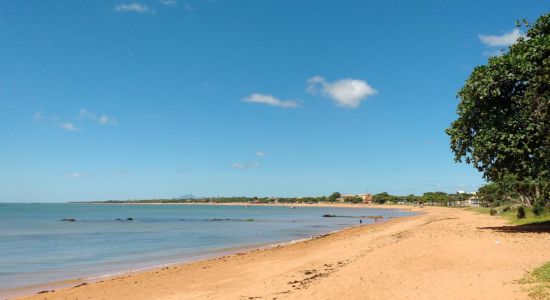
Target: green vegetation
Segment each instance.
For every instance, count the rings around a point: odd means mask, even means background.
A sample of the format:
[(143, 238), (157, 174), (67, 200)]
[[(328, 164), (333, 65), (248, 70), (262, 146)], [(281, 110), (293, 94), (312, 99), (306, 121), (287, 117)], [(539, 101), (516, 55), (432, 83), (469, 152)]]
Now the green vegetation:
[(94, 203), (106, 203), (110, 204), (125, 203), (140, 203), (144, 204), (153, 203), (176, 204), (181, 203), (255, 203), (259, 204), (280, 203), (316, 203), (329, 201), (327, 197), (323, 196), (319, 197), (299, 197), (289, 198), (267, 197), (246, 197), (211, 197), (203, 198), (181, 199), (157, 199), (135, 200), (119, 200), (97, 201)]
[[(168, 204), (189, 203), (249, 203), (262, 204), (285, 203), (304, 203), (306, 204), (342, 202), (349, 203), (363, 203), (363, 199), (359, 197), (351, 197), (347, 196), (343, 198), (341, 193), (335, 192), (328, 196), (310, 197), (216, 197), (177, 199), (156, 199), (134, 200), (119, 200), (97, 201), (90, 203), (106, 203), (110, 204), (133, 203), (141, 204), (160, 203)], [(450, 206), (463, 206), (463, 202), (473, 196), (472, 194), (449, 194), (442, 192), (427, 192), (420, 196), (414, 195), (407, 195), (403, 196), (397, 195), (392, 195), (385, 192), (373, 195), (373, 202), (377, 204), (420, 204)]]
[[(460, 100), (457, 110), (458, 117), (445, 132), (450, 136), (451, 146), (457, 162), (465, 161), (479, 170), (489, 182), (479, 190), (479, 196), (487, 206), (497, 207), (508, 204), (522, 204), (529, 208), (533, 206), (533, 213), (542, 217), (550, 200), (550, 108), (550, 13), (542, 16), (531, 26), (524, 20), (523, 25), (527, 30), (526, 37), (520, 39), (500, 56), (490, 58), (486, 65), (476, 67), (458, 94)], [(519, 209), (517, 216), (522, 219), (529, 217)]]
[(332, 202), (336, 202), (341, 196), (342, 195), (338, 192), (336, 192), (332, 193), (328, 198), (327, 201)]
[(506, 203), (518, 203), (530, 206), (533, 204), (537, 204), (544, 206), (548, 204), (548, 197), (549, 197), (546, 186), (541, 188), (538, 186), (540, 182), (529, 179), (525, 179), (519, 180), (515, 175), (507, 175), (498, 181), (489, 183), (480, 188), (478, 196), (483, 199), (487, 205), (495, 206), (499, 206)]
[(363, 203), (363, 199), (362, 199), (359, 197), (355, 197), (351, 198), (348, 198), (344, 199), (344, 202), (347, 203), (353, 203), (351, 204), (355, 203), (355, 204), (359, 203)]
[(525, 210), (525, 218), (518, 218), (518, 207), (503, 206), (504, 207), (484, 207), (466, 208), (469, 210), (477, 212), (483, 214), (489, 214), (493, 216), (497, 215), (503, 217), (508, 220), (511, 224), (518, 225), (545, 225), (550, 224), (550, 211), (545, 209), (544, 213), (537, 215), (533, 212), (533, 209), (527, 208)]
[(517, 215), (516, 215), (518, 219), (522, 219), (526, 218), (526, 210), (524, 206), (519, 206), (517, 211)]
[(535, 299), (550, 299), (550, 261), (542, 266), (534, 270), (525, 276), (521, 283), (528, 284), (530, 285), (529, 292), (529, 296)]
[(534, 214), (534, 215), (539, 216), (543, 214), (545, 210), (544, 203), (540, 201), (536, 203), (535, 202), (535, 206), (534, 204), (532, 210)]
[(396, 195), (392, 195), (384, 192), (377, 194), (373, 195), (373, 202), (380, 204), (388, 203), (393, 204), (410, 204), (419, 203), (431, 205), (461, 206), (463, 206), (461, 202), (468, 199), (474, 195), (470, 194), (450, 194), (443, 192), (425, 192), (422, 196), (410, 195), (402, 196)]

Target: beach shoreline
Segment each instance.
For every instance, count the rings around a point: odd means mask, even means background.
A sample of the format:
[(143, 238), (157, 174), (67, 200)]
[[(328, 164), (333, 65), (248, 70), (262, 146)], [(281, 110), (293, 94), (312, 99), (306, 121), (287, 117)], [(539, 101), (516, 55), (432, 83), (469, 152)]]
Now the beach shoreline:
[[(340, 229), (331, 231), (308, 237), (295, 240), (285, 240), (255, 244), (248, 244), (240, 246), (223, 248), (210, 251), (189, 257), (178, 259), (172, 262), (159, 264), (133, 269), (124, 269), (106, 274), (100, 274), (44, 283), (5, 289), (0, 291), (0, 298), (15, 299), (20, 297), (31, 296), (40, 292), (64, 289), (91, 283), (107, 280), (121, 276), (128, 276), (142, 272), (153, 271), (169, 267), (184, 265), (215, 259), (228, 256), (263, 250), (295, 244), (344, 231), (353, 228), (361, 226), (369, 226), (374, 224), (363, 224), (350, 226)], [(323, 207), (346, 208), (364, 208), (409, 211), (414, 211), (414, 207), (404, 208), (403, 206), (377, 205), (369, 205), (338, 203), (300, 204), (280, 203), (282, 204), (253, 204), (244, 202), (242, 203), (151, 203), (106, 203), (112, 205), (196, 205), (219, 206), (247, 206), (251, 207), (258, 206), (303, 207)], [(382, 222), (386, 222), (393, 218), (389, 218)], [(103, 203), (93, 203), (96, 204), (105, 204)]]
[(349, 228), (320, 237), (288, 245), (283, 245), (153, 270), (112, 278), (84, 286), (65, 289), (21, 299), (178, 299), (405, 299), (422, 298), (477, 299), (529, 299), (523, 286), (517, 283), (528, 271), (550, 260), (550, 232), (512, 232), (501, 229), (509, 225), (506, 220), (461, 209), (435, 207), (415, 208), (423, 214), (393, 219), (383, 223)]
[[(132, 269), (126, 269), (110, 273), (90, 276), (86, 276), (64, 280), (48, 282), (41, 284), (37, 284), (1, 290), (0, 299), (17, 299), (21, 297), (27, 297), (45, 291), (53, 291), (63, 289), (70, 288), (84, 284), (86, 285), (92, 283), (107, 280), (118, 277), (130, 276), (138, 273), (159, 270), (169, 267), (173, 267), (211, 260), (215, 260), (222, 257), (262, 250), (289, 245), (302, 242), (310, 239), (314, 239), (322, 235), (296, 240), (250, 245), (245, 245), (237, 247), (229, 247), (210, 251), (206, 254), (191, 258), (183, 259), (174, 262), (154, 265), (147, 267)], [(324, 235), (336, 233), (336, 232), (359, 226), (368, 226), (366, 225), (359, 225), (348, 227), (343, 229), (330, 232)]]

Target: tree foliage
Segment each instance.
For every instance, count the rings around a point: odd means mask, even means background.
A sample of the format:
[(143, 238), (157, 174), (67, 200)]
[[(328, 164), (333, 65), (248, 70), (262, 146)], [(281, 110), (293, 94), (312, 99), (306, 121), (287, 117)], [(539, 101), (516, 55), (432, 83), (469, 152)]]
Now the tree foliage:
[(395, 201), (395, 196), (390, 195), (386, 192), (381, 192), (383, 193), (379, 193), (372, 196), (373, 202), (379, 204), (383, 204), (383, 203)]
[(342, 195), (338, 192), (335, 192), (333, 193), (329, 196), (327, 200), (331, 202), (334, 202), (338, 200), (341, 196)]
[(508, 174), (513, 174), (520, 180), (527, 178), (547, 181), (550, 176), (550, 53), (550, 14), (543, 16), (528, 30), (525, 38), (521, 38), (503, 55), (491, 58), (486, 65), (476, 67), (458, 94), (460, 101), (457, 111), (458, 117), (446, 131), (451, 139), (451, 148), (455, 155), (455, 160), (470, 163), (483, 173), (485, 178), (492, 181), (498, 181)]

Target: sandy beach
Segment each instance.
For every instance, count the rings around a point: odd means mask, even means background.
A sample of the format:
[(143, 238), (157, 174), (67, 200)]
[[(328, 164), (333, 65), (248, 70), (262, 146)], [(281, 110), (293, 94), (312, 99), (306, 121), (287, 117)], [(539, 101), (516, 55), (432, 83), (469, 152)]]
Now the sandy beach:
[(413, 209), (423, 213), (416, 216), (394, 219), (380, 224), (356, 227), (302, 242), (202, 261), (116, 277), (84, 285), (31, 296), (24, 299), (254, 299), (528, 299), (526, 286), (516, 282), (529, 271), (550, 260), (550, 231), (539, 232), (528, 227), (512, 228), (504, 219), (453, 208), (426, 207)]

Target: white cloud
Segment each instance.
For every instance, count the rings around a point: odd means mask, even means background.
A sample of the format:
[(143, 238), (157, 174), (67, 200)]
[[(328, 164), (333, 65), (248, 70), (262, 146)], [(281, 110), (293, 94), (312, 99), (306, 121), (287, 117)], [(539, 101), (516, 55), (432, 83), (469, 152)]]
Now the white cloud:
[(271, 95), (260, 94), (258, 93), (254, 93), (249, 96), (243, 99), (244, 102), (263, 104), (265, 104), (271, 106), (287, 108), (295, 108), (300, 106), (298, 102), (294, 100), (282, 100), (275, 97)]
[(74, 124), (67, 122), (62, 122), (64, 123), (60, 123), (58, 126), (63, 129), (69, 131), (78, 131), (78, 129)]
[(267, 154), (261, 151), (256, 151), (255, 155), (259, 157), (265, 157), (266, 155)]
[(94, 121), (101, 125), (117, 125), (118, 123), (116, 119), (112, 117), (108, 116), (104, 114), (100, 115), (97, 115), (84, 109), (80, 109), (79, 116), (82, 118)]
[(118, 12), (126, 12), (147, 13), (153, 13), (154, 11), (144, 4), (143, 4), (135, 2), (131, 3), (122, 3), (115, 5), (114, 10)]
[(350, 78), (338, 80), (333, 82), (329, 82), (324, 78), (320, 76), (314, 76), (307, 80), (308, 85), (307, 90), (308, 93), (315, 95), (320, 91), (322, 95), (330, 98), (339, 106), (350, 108), (356, 108), (360, 105), (361, 101), (365, 100), (370, 96), (377, 94), (377, 91), (373, 88), (364, 80)]
[(177, 6), (177, 1), (175, 0), (160, 0), (160, 3), (166, 6), (169, 6), (173, 7)]
[(510, 46), (516, 43), (519, 38), (524, 36), (517, 27), (510, 32), (499, 35), (483, 35), (481, 34), (477, 36), (481, 42), (487, 46), (492, 47), (503, 47)]
[(240, 163), (234, 163), (232, 164), (233, 168), (240, 169), (246, 169), (259, 168), (260, 166), (260, 164), (256, 162), (250, 164)]
[(117, 121), (114, 118), (106, 116), (107, 115), (103, 115), (99, 117), (98, 117), (97, 121), (99, 124), (106, 125), (117, 125)]

